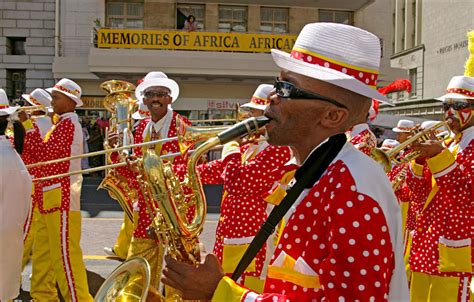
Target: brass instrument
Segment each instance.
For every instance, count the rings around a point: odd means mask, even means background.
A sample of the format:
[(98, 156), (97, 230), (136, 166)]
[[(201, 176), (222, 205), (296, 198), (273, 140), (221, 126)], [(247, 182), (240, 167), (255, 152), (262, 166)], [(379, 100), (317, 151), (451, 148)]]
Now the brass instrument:
[[(110, 133), (118, 134), (118, 146), (126, 146), (133, 142), (133, 135), (131, 131), (132, 127), (132, 121), (131, 116), (133, 107), (135, 104), (134, 94), (135, 86), (128, 82), (117, 80), (111, 80), (101, 83), (100, 88), (108, 92), (103, 101), (104, 107), (113, 115), (110, 119), (110, 126), (107, 130), (105, 135), (104, 146), (105, 151), (106, 150), (116, 146), (109, 146), (108, 142)], [(108, 170), (105, 177), (98, 187), (98, 189), (106, 189), (110, 197), (118, 201), (128, 218), (133, 222), (133, 215), (131, 205), (137, 197), (137, 193), (130, 187), (127, 179), (112, 169)], [(106, 159), (107, 164), (111, 164), (110, 152)], [(121, 157), (127, 156), (131, 149), (124, 149), (125, 154)]]
[[(198, 147), (190, 157), (187, 166), (187, 175), (184, 182), (180, 182), (173, 172), (171, 163), (162, 161), (153, 148), (149, 148), (145, 154), (140, 168), (143, 172), (140, 179), (146, 199), (151, 198), (149, 204), (155, 214), (152, 220), (154, 231), (160, 240), (168, 249), (168, 254), (178, 261), (197, 265), (200, 261), (200, 255), (198, 243), (198, 236), (202, 231), (205, 220), (206, 210), (206, 201), (201, 182), (196, 169), (197, 163), (202, 154), (215, 146), (224, 144), (237, 138), (254, 133), (270, 121), (265, 117), (258, 117), (245, 120), (209, 139)], [(109, 288), (116, 284), (113, 275), (105, 280), (103, 287)], [(186, 217), (187, 210), (191, 207), (195, 207), (194, 216), (190, 221)], [(195, 135), (197, 142), (211, 133), (201, 133)], [(189, 195), (184, 194), (183, 186), (189, 187), (193, 193)], [(178, 302), (183, 299), (176, 293), (171, 299)], [(114, 288), (114, 292), (122, 291), (128, 284)], [(118, 297), (113, 300), (102, 299), (97, 301), (120, 301)], [(100, 289), (96, 296), (104, 297)], [(162, 295), (157, 301), (166, 301)], [(123, 295), (127, 294), (125, 289)]]
[(47, 111), (45, 106), (41, 105), (38, 105), (34, 106), (23, 106), (18, 108), (17, 111), (21, 111), (26, 112), (28, 113), (33, 112), (38, 110)]
[(414, 159), (420, 155), (420, 153), (416, 151), (412, 151), (408, 153), (403, 153), (403, 159), (398, 159), (399, 154), (404, 150), (410, 145), (417, 141), (423, 141), (430, 140), (435, 130), (444, 126), (448, 129), (446, 122), (442, 121), (437, 123), (431, 127), (424, 129), (415, 134), (404, 142), (387, 152), (377, 148), (372, 151), (371, 157), (376, 161), (381, 164), (387, 174), (392, 168), (392, 162), (398, 165), (402, 164), (407, 163)]

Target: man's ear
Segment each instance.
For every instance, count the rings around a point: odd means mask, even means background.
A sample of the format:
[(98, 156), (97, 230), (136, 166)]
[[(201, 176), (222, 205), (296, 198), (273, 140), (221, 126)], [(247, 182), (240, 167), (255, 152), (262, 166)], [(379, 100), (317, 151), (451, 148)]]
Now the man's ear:
[(328, 109), (324, 111), (321, 121), (321, 125), (328, 128), (341, 128), (348, 121), (350, 116), (349, 111), (349, 110), (345, 108), (341, 108), (332, 106), (327, 106), (329, 107)]

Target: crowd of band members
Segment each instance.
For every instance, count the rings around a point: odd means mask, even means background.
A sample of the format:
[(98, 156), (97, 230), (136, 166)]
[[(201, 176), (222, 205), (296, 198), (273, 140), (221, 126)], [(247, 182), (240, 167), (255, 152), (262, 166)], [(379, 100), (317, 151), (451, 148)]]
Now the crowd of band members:
[[(371, 115), (369, 106), (358, 121), (347, 128), (345, 139), (361, 151), (354, 155), (347, 143), (342, 147), (341, 154), (314, 186), (309, 187), (299, 204), (290, 213), (237, 282), (229, 279), (244, 252), (273, 207), (279, 203), (286, 193), (280, 188), (291, 187), (296, 169), (305, 167), (299, 150), (284, 146), (273, 146), (263, 139), (263, 132), (246, 141), (238, 140), (224, 145), (221, 159), (199, 165), (198, 170), (203, 184), (223, 184), (224, 190), (213, 252), (222, 268), (223, 277), (219, 282), (212, 298), (217, 301), (222, 297), (239, 299), (290, 299), (307, 298), (335, 300), (374, 299), (378, 301), (394, 297), (403, 300), (409, 283), (411, 301), (469, 301), (472, 270), (472, 203), (474, 195), (473, 169), (474, 157), (474, 77), (456, 76), (449, 83), (446, 94), (439, 99), (444, 105), (444, 119), (449, 127), (432, 134), (443, 139), (412, 143), (396, 156), (401, 160), (413, 150), (421, 153), (416, 159), (393, 164), (386, 182), (371, 179), (381, 175), (381, 170), (369, 157), (377, 146), (376, 138), (365, 121)], [(3, 256), (17, 259), (7, 265), (0, 259), (2, 267), (18, 277), (0, 281), (0, 301), (12, 299), (18, 291), (21, 272), (30, 258), (32, 262), (31, 297), (38, 301), (58, 301), (57, 283), (62, 296), (68, 301), (91, 301), (80, 243), (81, 230), (80, 199), (82, 176), (76, 175), (32, 183), (32, 190), (28, 189), (33, 179), (81, 169), (80, 159), (28, 169), (29, 177), (25, 165), (76, 155), (83, 153), (83, 131), (74, 108), (82, 106), (81, 87), (69, 79), (61, 79), (50, 90), (37, 89), (22, 97), (28, 102), (45, 108), (30, 115), (20, 112), (18, 116), (26, 132), (20, 160), (16, 159), (12, 148), (17, 145), (9, 141), (2, 126), (2, 191), (6, 173), (17, 179), (14, 186), (19, 192), (32, 191), (31, 196), (23, 196), (23, 207), (18, 207), (17, 221), (22, 220), (23, 242), (17, 240), (13, 248), (24, 253)], [(147, 73), (136, 88), (138, 108), (134, 115), (134, 142), (138, 143), (177, 136), (176, 118), (189, 125), (189, 120), (173, 111), (172, 105), (179, 95), (179, 85), (161, 71)], [(129, 187), (136, 193), (129, 205), (133, 212), (133, 222), (126, 216), (114, 247), (103, 249), (107, 254), (124, 259), (141, 255), (149, 262), (152, 272), (152, 285), (158, 286), (165, 250), (156, 237), (150, 235), (153, 218), (141, 189), (136, 170), (129, 166), (116, 169), (128, 182)], [(258, 87), (249, 102), (245, 104), (250, 116), (261, 116), (270, 103), (281, 103), (276, 86), (263, 84)], [(407, 119), (401, 119), (393, 130), (398, 137), (382, 141), (381, 150), (390, 151), (419, 131), (431, 127), (433, 122), (418, 125)], [(133, 157), (138, 158), (149, 148), (162, 155), (179, 151), (178, 141), (134, 149)], [(15, 114), (16, 107), (9, 106), (4, 90), (0, 90), (0, 116), (2, 123)], [(171, 159), (174, 172), (182, 181), (186, 174), (186, 157), (178, 156)], [(299, 77), (297, 71), (282, 67), (282, 79), (291, 82)], [(166, 274), (166, 293), (172, 292), (173, 278)], [(115, 146), (119, 137), (111, 134), (108, 144)], [(355, 269), (345, 270), (342, 261), (349, 261)], [(122, 160), (118, 152), (110, 156), (115, 163)], [(314, 255), (308, 255), (307, 244), (313, 244)], [(400, 277), (400, 264), (408, 280)], [(399, 204), (402, 220), (396, 220)], [(4, 197), (1, 207), (8, 207), (5, 203), (10, 197)], [(403, 249), (403, 263), (397, 249)], [(395, 206), (386, 200), (399, 200)], [(189, 207), (189, 217), (193, 216), (193, 207)], [(366, 92), (365, 97), (376, 98)], [(360, 255), (351, 255), (359, 249)], [(331, 200), (337, 201), (331, 208)], [(13, 136), (21, 137), (20, 131)]]

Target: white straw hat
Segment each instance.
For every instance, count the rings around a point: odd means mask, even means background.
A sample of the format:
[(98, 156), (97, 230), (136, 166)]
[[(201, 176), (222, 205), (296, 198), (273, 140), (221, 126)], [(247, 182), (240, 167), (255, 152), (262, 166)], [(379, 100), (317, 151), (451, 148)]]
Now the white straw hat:
[(138, 101), (137, 103), (138, 105), (138, 109), (132, 114), (132, 118), (136, 120), (141, 120), (146, 118), (150, 116), (150, 113), (148, 107), (142, 102), (144, 101)]
[(54, 85), (54, 87), (45, 89), (50, 93), (54, 91), (56, 91), (62, 93), (70, 98), (74, 101), (75, 101), (77, 105), (76, 107), (81, 107), (83, 104), (81, 97), (82, 92), (81, 88), (78, 84), (71, 80), (66, 78), (64, 78), (60, 80)]
[(7, 96), (4, 90), (2, 89), (0, 89), (0, 116), (10, 115), (16, 111), (19, 107), (17, 106), (10, 106)]
[(40, 88), (38, 88), (34, 90), (29, 94), (23, 94), (22, 97), (23, 98), (29, 103), (34, 106), (42, 106), (46, 109), (51, 107), (51, 103), (52, 99), (51, 95), (45, 90)]
[(446, 90), (446, 94), (436, 99), (436, 100), (443, 101), (447, 99), (474, 99), (474, 78), (466, 76), (454, 76), (450, 81)]
[(407, 133), (409, 132), (415, 127), (415, 123), (413, 121), (404, 119), (400, 119), (402, 120), (399, 120), (396, 127), (391, 129), (394, 132), (398, 132), (396, 133), (403, 132)]
[(274, 61), (280, 68), (330, 83), (364, 96), (392, 105), (391, 101), (375, 89), (379, 71), (381, 46), (379, 38), (373, 34), (359, 28), (347, 25), (334, 23), (312, 23), (306, 25), (300, 33), (290, 54), (276, 49), (271, 50)]
[(272, 91), (273, 87), (273, 85), (267, 84), (262, 84), (257, 87), (257, 88), (252, 97), (250, 102), (246, 103), (239, 107), (244, 108), (252, 108), (260, 110), (265, 110), (269, 103), (268, 96), (271, 91)]
[(385, 139), (382, 144), (381, 149), (385, 151), (390, 150), (396, 147), (401, 144), (396, 140), (392, 139)]
[(168, 78), (166, 74), (162, 72), (158, 71), (154, 71), (148, 73), (144, 78), (142, 82), (138, 85), (135, 91), (135, 95), (138, 101), (143, 101), (143, 93), (147, 88), (155, 86), (162, 86), (168, 88), (171, 92), (172, 102), (176, 101), (179, 95), (179, 85), (173, 80)]

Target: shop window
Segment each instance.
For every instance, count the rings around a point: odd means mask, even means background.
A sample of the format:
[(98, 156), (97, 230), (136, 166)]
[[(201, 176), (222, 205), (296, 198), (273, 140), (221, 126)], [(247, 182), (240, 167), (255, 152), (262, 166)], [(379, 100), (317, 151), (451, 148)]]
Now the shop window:
[(347, 11), (338, 11), (324, 10), (320, 10), (319, 13), (319, 22), (329, 22), (345, 24), (352, 25), (353, 23), (353, 12)]
[(26, 82), (26, 69), (6, 69), (6, 91), (8, 98), (12, 100), (16, 99), (20, 99), (22, 94), (25, 92)]
[(260, 31), (266, 33), (288, 33), (288, 22), (289, 10), (286, 8), (280, 8), (262, 7), (260, 11), (261, 13), (261, 18)]
[(224, 32), (247, 32), (247, 7), (243, 6), (219, 6), (219, 31)]
[(106, 23), (108, 27), (115, 28), (143, 28), (143, 2), (120, 2), (109, 0), (106, 6)]
[(205, 5), (197, 4), (189, 4), (181, 3), (177, 5), (177, 29), (183, 29), (186, 18), (192, 14), (195, 18), (195, 22), (197, 22), (197, 30), (204, 30), (205, 18)]

